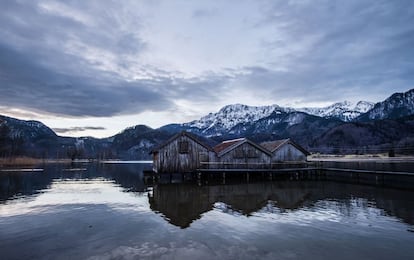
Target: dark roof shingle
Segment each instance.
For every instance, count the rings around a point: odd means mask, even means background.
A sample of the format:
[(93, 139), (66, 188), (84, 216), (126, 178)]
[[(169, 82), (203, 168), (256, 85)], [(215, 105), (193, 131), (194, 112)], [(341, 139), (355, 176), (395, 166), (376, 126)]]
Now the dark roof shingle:
[(229, 147), (240, 142), (241, 142), (245, 140), (245, 138), (238, 138), (240, 139), (236, 139), (224, 141), (221, 143), (213, 147), (214, 152), (218, 154), (219, 153), (223, 151)]
[(310, 153), (308, 151), (298, 144), (294, 142), (290, 139), (281, 139), (283, 140), (278, 140), (266, 142), (261, 143), (260, 145), (273, 153), (275, 151), (281, 148), (284, 144), (288, 143), (292, 145), (306, 155), (309, 155)]
[(290, 140), (288, 139), (281, 139), (283, 140), (279, 140), (264, 142), (259, 145), (261, 145), (268, 150), (272, 152), (276, 150), (284, 144), (286, 142)]
[(151, 150), (150, 154), (157, 152), (162, 148), (177, 138), (181, 136), (186, 136), (194, 141), (207, 149), (207, 150), (212, 151), (212, 148), (200, 139), (198, 136), (188, 132), (184, 131), (183, 131), (176, 134), (163, 143), (157, 146)]

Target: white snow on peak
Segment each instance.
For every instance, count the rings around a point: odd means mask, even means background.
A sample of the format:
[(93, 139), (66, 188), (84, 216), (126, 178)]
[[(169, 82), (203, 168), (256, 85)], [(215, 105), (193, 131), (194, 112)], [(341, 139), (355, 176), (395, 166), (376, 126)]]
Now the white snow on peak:
[(373, 108), (375, 104), (371, 102), (365, 101), (359, 101), (354, 108), (355, 111), (362, 113), (364, 113), (368, 111)]
[(192, 127), (196, 127), (205, 131), (209, 129), (218, 127), (223, 129), (228, 130), (240, 123), (253, 122), (265, 117), (270, 116), (273, 112), (278, 113), (293, 111), (293, 109), (287, 108), (283, 108), (277, 105), (263, 106), (251, 106), (239, 104), (235, 104), (231, 105), (228, 105), (222, 108), (216, 113), (211, 113), (203, 117), (199, 120), (196, 120), (184, 125)]
[(409, 115), (414, 113), (414, 88), (404, 93), (395, 93), (384, 101), (380, 102), (375, 105), (375, 108), (370, 111), (368, 117), (371, 119), (382, 119), (394, 117), (396, 112), (400, 117)]
[(304, 115), (300, 113), (293, 113), (289, 115), (287, 119), (284, 120), (288, 123), (289, 127), (290, 126), (301, 123), (304, 119)]
[[(225, 106), (215, 113), (211, 113), (197, 120), (183, 124), (183, 126), (200, 129), (205, 135), (209, 132), (228, 131), (240, 123), (245, 123), (254, 122), (258, 120), (269, 116), (273, 113), (278, 114), (293, 112), (303, 112), (322, 117), (335, 117), (345, 121), (350, 121), (373, 107), (373, 103), (365, 101), (360, 101), (355, 104), (349, 101), (342, 101), (326, 107), (318, 108), (300, 108), (298, 109), (286, 107), (281, 107), (277, 105), (259, 106), (251, 106), (240, 104), (234, 104)], [(289, 116), (289, 124), (295, 124), (303, 119), (301, 115)]]
[(335, 117), (345, 121), (350, 121), (374, 107), (374, 103), (366, 101), (360, 101), (355, 104), (349, 101), (344, 101), (342, 102), (338, 102), (326, 107), (318, 108), (313, 107), (309, 108), (298, 108), (297, 110), (313, 115), (324, 117)]

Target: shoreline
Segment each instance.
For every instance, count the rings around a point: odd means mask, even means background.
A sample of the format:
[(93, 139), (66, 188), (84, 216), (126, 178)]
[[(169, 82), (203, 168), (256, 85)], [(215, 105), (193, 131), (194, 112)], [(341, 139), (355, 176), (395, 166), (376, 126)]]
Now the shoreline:
[(44, 159), (28, 157), (11, 157), (13, 158), (7, 157), (9, 158), (0, 158), (0, 169), (1, 167), (14, 166), (34, 166), (42, 164), (53, 163), (63, 163), (61, 164), (76, 162), (81, 162), (88, 161), (89, 163), (89, 160), (85, 160), (73, 161), (70, 159)]
[(391, 157), (381, 154), (377, 154), (355, 155), (334, 155), (322, 154), (320, 155), (312, 155), (308, 156), (307, 161), (310, 162), (326, 161), (335, 162), (381, 162), (385, 163), (406, 162), (414, 162), (414, 156), (406, 156), (408, 155)]
[(45, 164), (61, 164), (84, 163), (103, 163), (112, 164), (133, 163), (152, 163), (152, 160), (131, 160), (109, 159), (78, 159), (74, 160), (68, 159), (44, 159), (28, 157), (8, 157), (6, 158), (0, 158), (0, 168), (18, 166), (26, 166), (30, 167)]
[[(401, 156), (389, 157), (385, 155), (381, 154), (352, 155), (343, 155), (321, 154), (316, 155), (311, 155), (307, 157), (307, 162), (367, 162), (390, 163), (403, 163), (407, 162), (409, 163), (414, 162), (414, 156)], [(8, 157), (6, 158), (0, 158), (0, 168), (4, 167), (17, 166), (34, 166), (42, 164), (59, 164), (82, 163), (90, 163), (94, 162), (111, 163), (117, 163), (128, 162), (132, 160), (108, 159), (103, 160), (95, 159), (78, 159), (73, 161), (70, 159), (46, 159), (27, 157)], [(133, 160), (136, 161), (141, 161), (150, 162), (149, 160)]]

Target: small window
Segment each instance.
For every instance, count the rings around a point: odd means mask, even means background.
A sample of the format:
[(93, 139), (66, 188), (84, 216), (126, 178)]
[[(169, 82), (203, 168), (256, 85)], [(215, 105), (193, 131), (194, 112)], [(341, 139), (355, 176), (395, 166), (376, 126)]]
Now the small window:
[(188, 141), (180, 141), (179, 144), (179, 153), (184, 154), (189, 152), (189, 145)]

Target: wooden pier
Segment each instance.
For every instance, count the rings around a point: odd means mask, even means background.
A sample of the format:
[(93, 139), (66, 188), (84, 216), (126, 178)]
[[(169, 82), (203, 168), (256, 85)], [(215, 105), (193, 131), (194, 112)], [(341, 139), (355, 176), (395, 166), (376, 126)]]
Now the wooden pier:
[(373, 170), (375, 171), (368, 170), (352, 169), (334, 168), (320, 168), (320, 170), (327, 171), (341, 172), (356, 173), (372, 174), (389, 175), (397, 175), (414, 176), (414, 172), (409, 172), (391, 171), (383, 171)]
[(390, 171), (367, 170), (343, 168), (315, 167), (318, 165), (309, 165), (309, 167), (299, 167), (271, 169), (258, 169), (244, 168), (231, 169), (227, 168), (221, 169), (198, 169), (194, 172), (182, 173), (163, 173), (159, 174), (148, 171), (144, 172), (144, 177), (154, 183), (163, 178), (170, 182), (177, 181), (177, 175), (180, 181), (193, 180), (200, 180), (219, 179), (224, 184), (228, 178), (243, 178), (248, 182), (255, 178), (270, 180), (284, 179), (293, 180), (323, 180), (355, 183), (387, 187), (400, 188), (414, 190), (414, 172)]
[(320, 168), (310, 167), (306, 167), (308, 168), (291, 168), (271, 169), (221, 169), (197, 169), (196, 172), (203, 173), (254, 173), (274, 173), (293, 172), (298, 172), (307, 171), (307, 172), (311, 171), (320, 170)]

